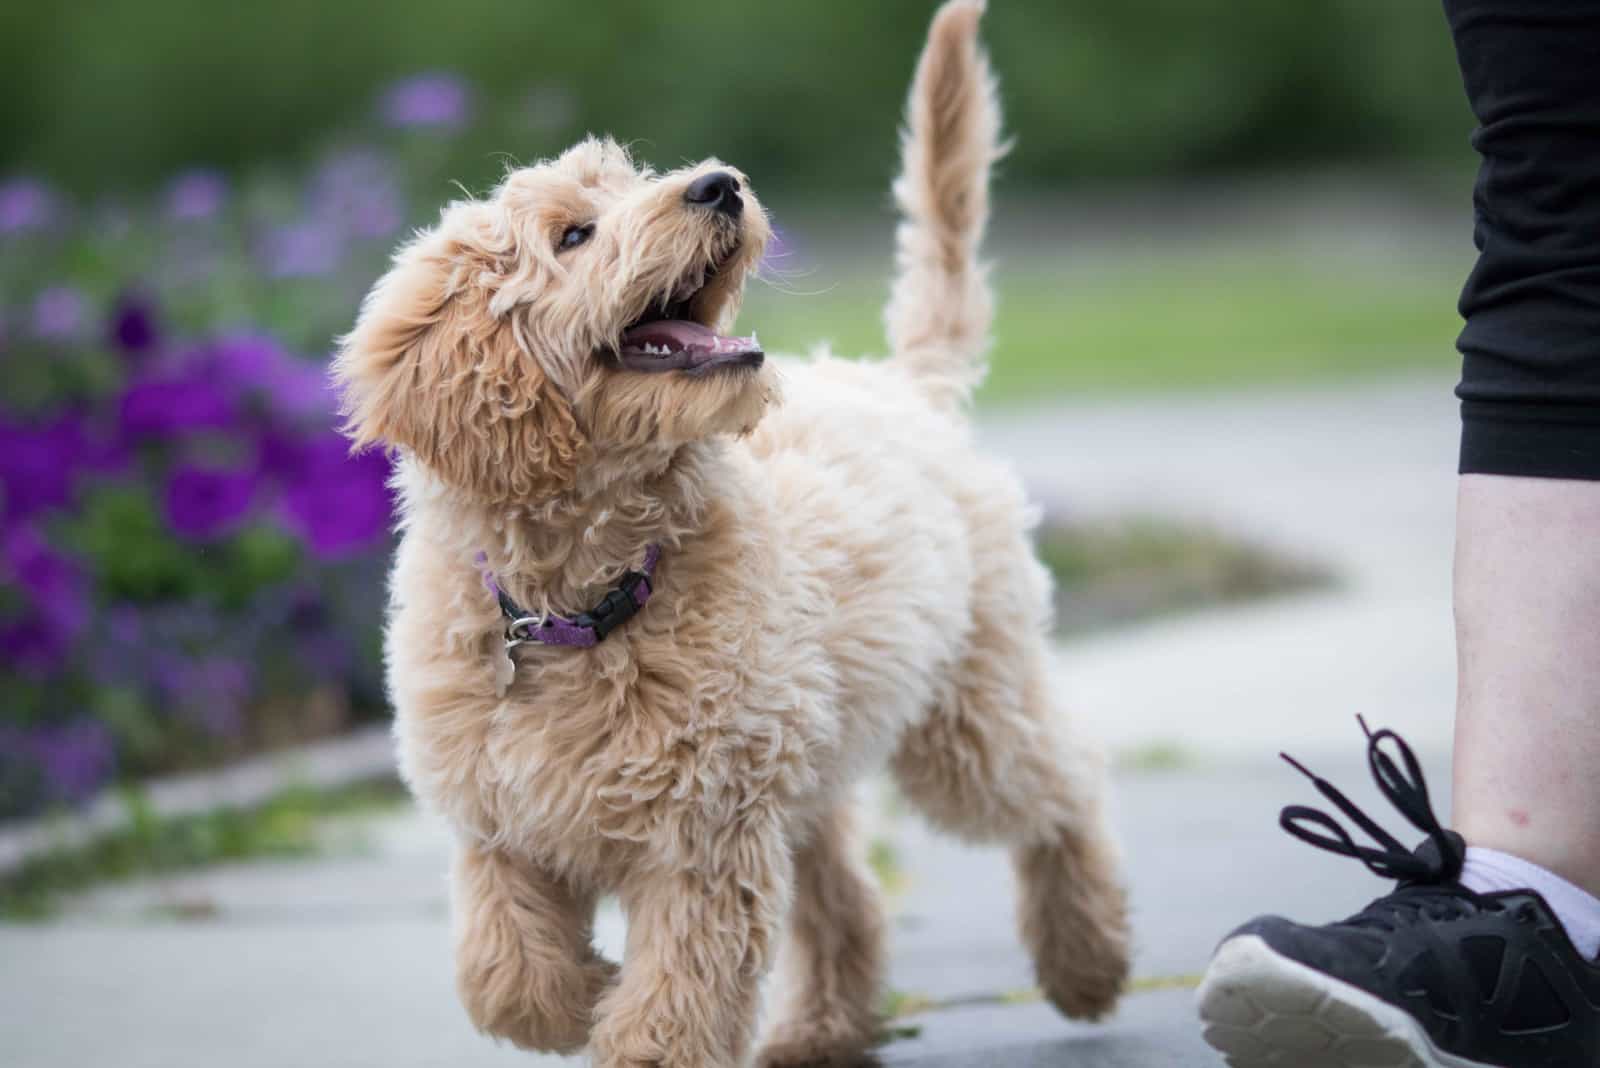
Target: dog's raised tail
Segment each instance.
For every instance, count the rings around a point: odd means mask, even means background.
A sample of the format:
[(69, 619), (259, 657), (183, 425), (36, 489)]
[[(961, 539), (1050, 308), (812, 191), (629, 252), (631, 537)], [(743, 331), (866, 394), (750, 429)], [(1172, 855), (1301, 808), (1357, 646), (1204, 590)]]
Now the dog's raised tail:
[(984, 376), (993, 304), (986, 267), (977, 258), (987, 220), (989, 167), (1002, 153), (997, 86), (977, 39), (984, 0), (948, 0), (936, 14), (910, 90), (902, 139), (902, 171), (893, 188), (902, 216), (897, 233), (897, 273), (885, 315), (892, 359), (909, 368), (938, 404), (954, 406), (968, 398)]

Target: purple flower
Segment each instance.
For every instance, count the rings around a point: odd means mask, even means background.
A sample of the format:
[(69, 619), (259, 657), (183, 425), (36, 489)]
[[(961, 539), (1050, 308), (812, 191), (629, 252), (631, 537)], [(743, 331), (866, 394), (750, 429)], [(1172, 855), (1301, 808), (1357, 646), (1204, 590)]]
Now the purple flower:
[(85, 719), (64, 726), (39, 728), (32, 732), (24, 745), (37, 763), (50, 796), (60, 801), (75, 802), (89, 797), (114, 775), (116, 767), (115, 745), (108, 729), (100, 723)]
[(362, 238), (388, 237), (398, 230), (403, 221), (404, 205), (401, 191), (393, 176), (395, 167), (375, 153), (355, 151), (337, 154), (324, 161), (312, 181), (310, 210), (313, 215)]
[(333, 225), (319, 221), (309, 221), (279, 227), (266, 235), (261, 244), (260, 257), (269, 277), (278, 278), (317, 276), (328, 274), (339, 264), (343, 251), (339, 233)]
[(391, 499), (387, 484), (390, 467), (387, 457), (379, 450), (369, 450), (353, 456), (348, 453), (348, 446), (343, 438), (329, 431), (307, 443), (299, 452), (283, 492), (281, 509), (285, 524), (321, 559), (341, 558), (365, 548), (387, 530), (391, 515)]
[(200, 723), (214, 735), (236, 734), (242, 726), (244, 706), (253, 689), (252, 673), (247, 663), (227, 658), (215, 657), (200, 661), (191, 677), (193, 692), (202, 702), (188, 704), (196, 710)]
[(4, 543), (6, 571), (15, 585), (26, 594), (39, 615), (52, 625), (74, 636), (82, 631), (88, 620), (87, 588), (83, 574), (70, 560), (53, 550), (27, 526), (17, 525), (6, 532)]
[(228, 191), (226, 180), (214, 170), (191, 170), (178, 175), (168, 186), (166, 197), (167, 215), (176, 220), (196, 220), (212, 218), (221, 210), (227, 199)]
[(18, 524), (5, 531), (0, 574), (25, 597), (26, 611), (19, 617), (0, 623), (0, 647), (7, 663), (28, 674), (47, 677), (60, 669), (73, 643), (87, 626), (90, 609), (86, 577), (70, 560), (52, 550), (32, 529)]
[(226, 656), (214, 655), (195, 659), (172, 656), (163, 657), (156, 670), (157, 679), (168, 703), (179, 710), (184, 717), (213, 736), (225, 737), (237, 734), (243, 726), (245, 705), (254, 689), (253, 673), (246, 662)]
[(40, 339), (54, 341), (70, 340), (79, 334), (86, 318), (87, 303), (81, 292), (74, 287), (62, 285), (47, 288), (39, 293), (35, 300), (33, 312), (33, 333)]
[(82, 420), (71, 414), (41, 426), (28, 427), (0, 422), (0, 501), (9, 520), (22, 520), (48, 509), (64, 506), (70, 501), (77, 467), (93, 455)]
[(306, 444), (300, 435), (275, 426), (268, 426), (257, 438), (257, 469), (275, 479), (287, 482), (300, 478), (306, 466)]
[(338, 410), (337, 398), (326, 370), (322, 365), (289, 356), (261, 386), (277, 414), (299, 418), (315, 418), (324, 422)]
[(198, 369), (187, 373), (148, 377), (136, 381), (125, 390), (120, 400), (120, 423), (125, 439), (145, 437), (168, 438), (199, 430), (230, 428), (237, 423), (239, 416), (238, 404), (226, 385)]
[(59, 207), (56, 195), (39, 180), (19, 176), (0, 183), (0, 235), (45, 227), (57, 217)]
[(79, 473), (107, 474), (124, 472), (129, 458), (127, 443), (114, 435), (105, 433), (76, 414), (70, 413), (62, 418), (62, 422), (70, 424), (76, 428), (76, 466)]
[(278, 630), (291, 636), (293, 653), (297, 663), (313, 677), (320, 679), (343, 679), (352, 671), (353, 657), (351, 643), (336, 627), (336, 622), (318, 589), (307, 585), (291, 590), (282, 607), (282, 617), (273, 621)]
[(174, 530), (183, 538), (199, 541), (210, 540), (235, 530), (246, 519), (257, 490), (257, 475), (251, 470), (238, 471), (186, 465), (174, 471), (168, 483), (165, 502), (168, 521)]
[(150, 302), (135, 296), (122, 297), (113, 313), (109, 331), (112, 344), (130, 355), (145, 353), (152, 349), (158, 340), (158, 331), (154, 309)]
[(392, 127), (455, 127), (466, 121), (471, 110), (471, 94), (465, 82), (451, 74), (435, 72), (420, 74), (394, 83), (385, 90), (380, 101), (380, 112), (385, 122)]
[(133, 604), (123, 603), (115, 606), (105, 613), (104, 631), (110, 639), (123, 646), (138, 646), (145, 630), (138, 610)]
[(212, 369), (221, 380), (245, 394), (259, 395), (273, 414), (286, 419), (326, 421), (336, 408), (335, 399), (325, 370), (321, 365), (294, 356), (269, 336), (241, 334), (223, 338), (210, 344), (195, 358), (195, 362)]
[(0, 657), (8, 667), (23, 675), (39, 678), (49, 678), (59, 672), (70, 653), (71, 643), (68, 638), (36, 614), (29, 614), (19, 618), (0, 623)]

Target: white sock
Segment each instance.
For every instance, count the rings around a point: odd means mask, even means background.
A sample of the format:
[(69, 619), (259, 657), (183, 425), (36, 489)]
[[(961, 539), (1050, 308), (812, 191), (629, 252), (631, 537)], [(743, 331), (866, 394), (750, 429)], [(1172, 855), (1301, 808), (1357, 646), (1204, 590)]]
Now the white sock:
[(1469, 846), (1460, 881), (1466, 887), (1480, 893), (1531, 889), (1541, 895), (1563, 925), (1570, 940), (1585, 958), (1593, 960), (1600, 954), (1600, 899), (1544, 868), (1515, 856), (1490, 849)]

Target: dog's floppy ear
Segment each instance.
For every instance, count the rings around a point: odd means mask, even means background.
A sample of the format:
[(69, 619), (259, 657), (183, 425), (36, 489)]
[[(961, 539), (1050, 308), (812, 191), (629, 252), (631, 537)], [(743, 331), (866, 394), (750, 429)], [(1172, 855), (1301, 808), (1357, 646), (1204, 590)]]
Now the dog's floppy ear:
[(367, 296), (355, 329), (343, 339), (333, 364), (333, 378), (342, 395), (345, 430), (357, 447), (380, 444), (404, 448), (447, 483), (498, 503), (539, 500), (571, 485), (586, 443), (566, 398), (520, 341), (511, 311), (496, 315), (490, 304), (499, 283), (516, 266), (516, 237), (497, 207), (478, 202), (452, 204), (436, 229), (423, 233), (397, 253), (392, 267)]

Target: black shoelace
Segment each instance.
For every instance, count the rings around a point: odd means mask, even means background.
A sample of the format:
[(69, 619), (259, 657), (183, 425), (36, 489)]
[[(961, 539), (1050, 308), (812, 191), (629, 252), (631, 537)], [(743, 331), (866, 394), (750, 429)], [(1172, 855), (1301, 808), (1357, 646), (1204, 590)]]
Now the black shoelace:
[[(1395, 892), (1378, 900), (1346, 923), (1358, 926), (1374, 926), (1392, 930), (1419, 912), (1437, 920), (1458, 916), (1483, 906), (1480, 899), (1457, 882), (1465, 856), (1461, 840), (1448, 832), (1435, 815), (1421, 766), (1408, 743), (1388, 728), (1374, 733), (1362, 717), (1357, 717), (1368, 740), (1368, 764), (1380, 792), (1418, 829), (1426, 834), (1434, 848), (1411, 851), (1344, 795), (1340, 790), (1285, 753), (1282, 758), (1313, 782), (1317, 789), (1377, 845), (1361, 845), (1337, 819), (1322, 810), (1296, 804), (1283, 808), (1279, 824), (1291, 835), (1319, 849), (1361, 860), (1375, 875), (1401, 883)], [(1400, 761), (1384, 751), (1385, 743), (1393, 743)]]

